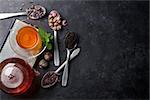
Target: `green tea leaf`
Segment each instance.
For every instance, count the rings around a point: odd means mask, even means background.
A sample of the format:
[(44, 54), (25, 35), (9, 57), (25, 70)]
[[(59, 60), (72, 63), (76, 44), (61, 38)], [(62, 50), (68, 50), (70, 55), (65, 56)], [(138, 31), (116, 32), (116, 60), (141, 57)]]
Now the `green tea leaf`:
[(48, 44), (47, 47), (48, 50), (51, 50), (52, 48), (52, 44)]
[(42, 28), (39, 28), (39, 31), (38, 29), (40, 37), (42, 38), (46, 37), (44, 36), (45, 32)]
[(51, 33), (47, 33), (47, 37), (50, 37), (51, 35)]
[(51, 42), (53, 39), (53, 35), (51, 33), (47, 33), (44, 29), (40, 28), (39, 28), (38, 32), (39, 30), (39, 34), (44, 44), (47, 48), (49, 50), (53, 49), (52, 48), (52, 44)]
[(45, 41), (48, 43), (49, 42), (49, 38), (47, 37), (45, 37)]
[(50, 35), (50, 40), (53, 40), (53, 35)]

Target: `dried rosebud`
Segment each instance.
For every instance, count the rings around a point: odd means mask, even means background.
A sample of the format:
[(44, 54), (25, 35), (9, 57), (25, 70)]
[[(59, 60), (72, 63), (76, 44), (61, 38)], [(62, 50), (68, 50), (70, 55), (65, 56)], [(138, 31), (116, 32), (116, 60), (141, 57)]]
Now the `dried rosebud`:
[(55, 16), (52, 22), (56, 22), (57, 20), (57, 18)]
[(48, 19), (51, 19), (52, 17), (52, 15), (50, 15), (49, 14)]
[(53, 10), (50, 12), (50, 16), (51, 14), (54, 18), (55, 17), (57, 16), (57, 17), (61, 15), (55, 10)]
[(57, 30), (57, 27), (55, 26), (51, 28), (54, 30)]
[(47, 21), (52, 22), (53, 22), (53, 18), (51, 18)]
[(51, 17), (56, 17), (57, 14), (54, 12), (50, 14), (53, 16)]
[(60, 30), (61, 29), (61, 25), (58, 25), (57, 28), (57, 30)]
[(53, 25), (53, 23), (49, 23), (49, 26), (52, 27)]
[(61, 20), (59, 20), (56, 22), (60, 24), (61, 22)]
[(66, 26), (67, 25), (67, 21), (65, 20), (63, 20), (62, 23), (63, 26)]
[(52, 10), (49, 15), (48, 21), (49, 23), (49, 25), (52, 30), (61, 30), (63, 26), (66, 26), (67, 25), (67, 21), (62, 19), (60, 15), (56, 10)]
[(55, 21), (54, 26), (57, 26), (59, 24), (56, 22)]
[(57, 21), (61, 21), (61, 20), (60, 16), (56, 17), (55, 17)]

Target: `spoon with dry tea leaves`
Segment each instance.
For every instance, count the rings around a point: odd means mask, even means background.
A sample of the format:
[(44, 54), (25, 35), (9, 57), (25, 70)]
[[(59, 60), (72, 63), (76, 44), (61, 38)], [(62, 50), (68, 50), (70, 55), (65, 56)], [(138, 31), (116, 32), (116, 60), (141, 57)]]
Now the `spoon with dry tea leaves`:
[(0, 19), (4, 19), (17, 16), (26, 15), (28, 16), (28, 18), (32, 19), (36, 20), (34, 19), (39, 19), (43, 17), (46, 13), (46, 9), (42, 6), (38, 5), (33, 5), (29, 8), (27, 8), (25, 12), (11, 13), (0, 13)]
[[(44, 88), (48, 88), (54, 85), (58, 82), (58, 78), (59, 74), (57, 74), (61, 71), (62, 67), (63, 69), (67, 62), (68, 61), (66, 61), (55, 71), (48, 71), (43, 77), (41, 81), (41, 86)], [(71, 60), (76, 57), (79, 53), (80, 52), (80, 48), (75, 49), (73, 52), (72, 52), (70, 56), (70, 60)]]
[(66, 34), (65, 42), (67, 54), (66, 62), (67, 62), (64, 69), (62, 77), (62, 86), (66, 86), (67, 85), (68, 77), (68, 68), (69, 62), (68, 64), (70, 56), (70, 52), (77, 46), (77, 36), (74, 32), (70, 32)]

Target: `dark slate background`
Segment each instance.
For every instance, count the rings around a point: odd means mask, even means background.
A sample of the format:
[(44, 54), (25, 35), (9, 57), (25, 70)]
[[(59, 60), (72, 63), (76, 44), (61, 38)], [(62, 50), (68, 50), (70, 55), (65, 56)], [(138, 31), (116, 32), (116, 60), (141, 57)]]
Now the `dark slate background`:
[[(31, 1), (27, 0), (0, 0), (0, 12), (19, 12), (23, 7), (22, 11), (24, 10), (32, 4), (39, 4), (47, 8), (47, 13), (54, 9), (58, 10), (64, 18), (68, 21), (69, 25), (59, 32), (59, 41), (61, 61), (62, 62), (64, 61), (66, 53), (64, 43), (64, 37), (66, 32), (71, 31), (76, 32), (79, 37), (79, 47), (81, 47), (81, 52), (79, 56), (70, 63), (70, 72), (68, 85), (66, 88), (62, 87), (59, 83), (55, 86), (51, 88), (47, 89), (42, 89), (40, 86), (40, 80), (43, 74), (49, 70), (53, 70), (57, 68), (53, 66), (53, 62), (50, 62), (50, 67), (44, 70), (40, 69), (35, 66), (35, 68), (41, 72), (41, 77), (36, 78), (33, 84), (33, 93), (28, 95), (16, 97), (8, 95), (1, 91), (1, 100), (21, 100), (25, 99), (36, 100), (50, 100), (59, 99), (70, 100), (81, 99), (79, 100), (88, 99), (149, 99), (149, 34), (149, 2), (135, 2), (123, 1), (125, 2), (117, 1), (83, 1), (75, 0), (77, 1), (61, 0), (35, 0)], [(17, 17), (17, 18), (37, 26), (44, 27), (47, 31), (52, 32), (47, 23), (47, 16), (42, 19), (34, 21), (26, 19), (26, 16)], [(7, 32), (8, 27), (13, 18), (0, 21), (0, 38), (2, 39)]]

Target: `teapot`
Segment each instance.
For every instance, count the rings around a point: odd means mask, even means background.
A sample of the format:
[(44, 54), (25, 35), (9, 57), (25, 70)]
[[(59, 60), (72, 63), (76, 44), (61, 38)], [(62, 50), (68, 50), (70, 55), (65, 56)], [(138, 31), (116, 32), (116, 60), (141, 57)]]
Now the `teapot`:
[(5, 92), (13, 95), (20, 95), (24, 93), (31, 87), (32, 83), (33, 80), (35, 76), (36, 76), (34, 71), (28, 63), (22, 59), (18, 58), (9, 58), (5, 60), (0, 63), (0, 89)]

